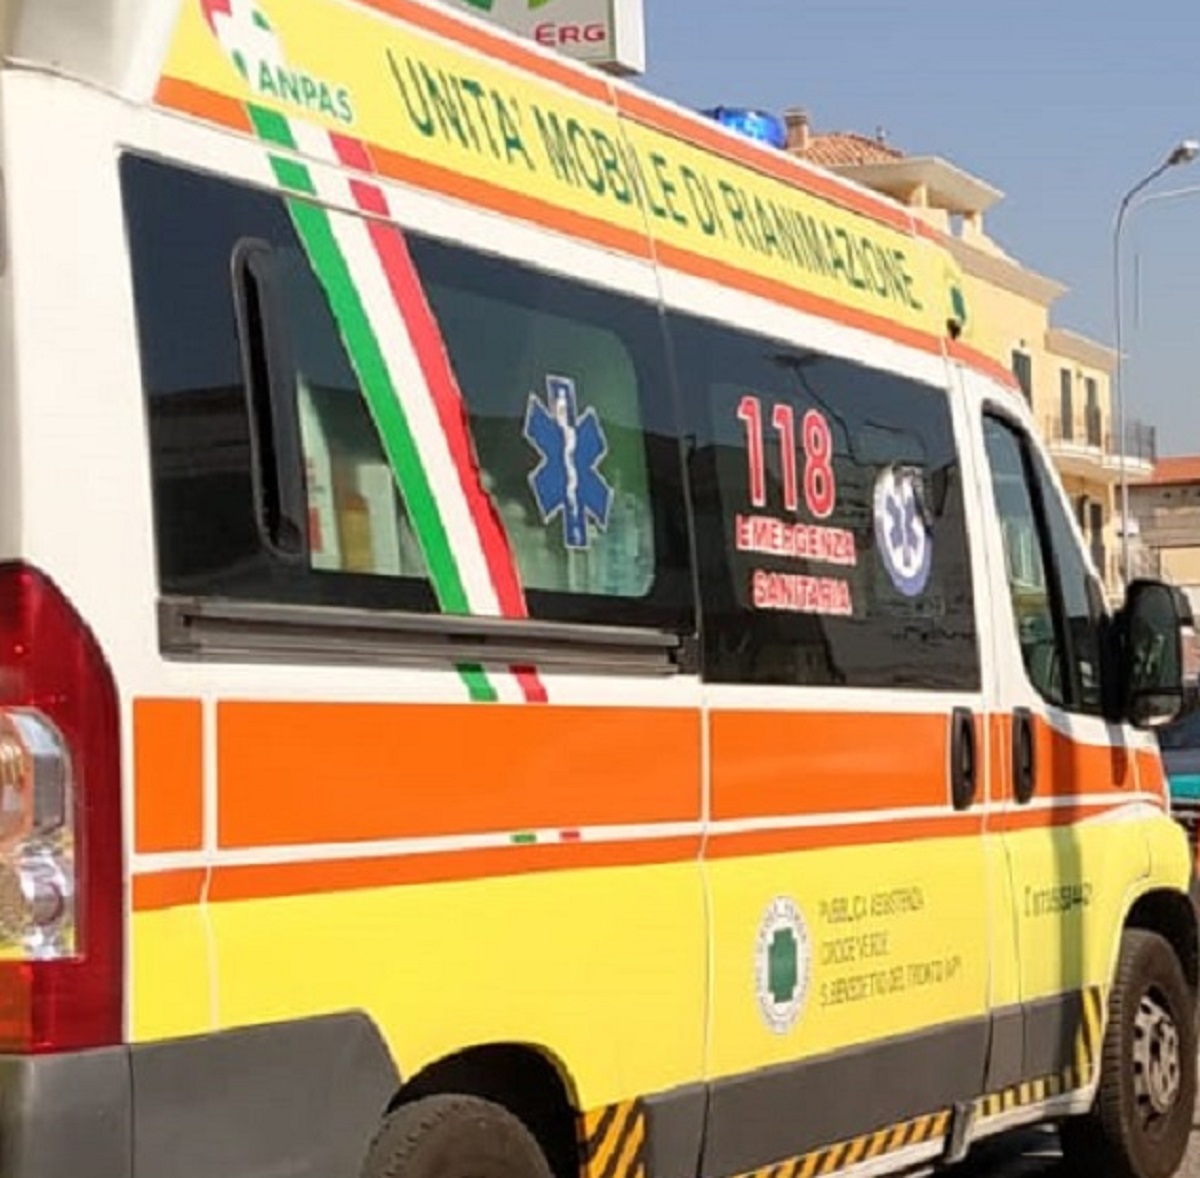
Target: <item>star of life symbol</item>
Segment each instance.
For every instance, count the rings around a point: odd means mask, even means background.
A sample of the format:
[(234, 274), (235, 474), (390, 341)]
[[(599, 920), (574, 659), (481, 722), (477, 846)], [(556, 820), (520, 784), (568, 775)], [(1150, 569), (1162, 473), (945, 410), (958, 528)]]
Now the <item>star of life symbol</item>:
[(811, 966), (810, 936), (805, 918), (793, 900), (788, 897), (776, 897), (768, 906), (760, 923), (755, 949), (755, 989), (761, 1013), (768, 1027), (777, 1034), (785, 1034), (794, 1026), (803, 1009), (809, 989)]
[(892, 466), (883, 470), (877, 478), (874, 495), (874, 520), (877, 548), (886, 572), (897, 590), (908, 597), (918, 596), (926, 588), (932, 564), (933, 540), (921, 507), (921, 472), (908, 468)]
[(594, 408), (579, 412), (575, 381), (565, 377), (550, 375), (546, 378), (546, 403), (535, 394), (529, 396), (523, 434), (540, 456), (539, 464), (528, 478), (543, 523), (548, 525), (561, 514), (565, 546), (570, 549), (587, 549), (590, 544), (589, 521), (603, 531), (607, 528), (614, 491), (598, 469), (607, 452), (607, 440)]

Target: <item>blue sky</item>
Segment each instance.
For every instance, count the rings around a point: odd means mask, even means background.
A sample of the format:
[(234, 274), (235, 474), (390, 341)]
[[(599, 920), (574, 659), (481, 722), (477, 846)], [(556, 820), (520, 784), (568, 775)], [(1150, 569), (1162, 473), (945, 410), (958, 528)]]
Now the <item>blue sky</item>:
[[(1120, 197), (1184, 138), (1200, 137), (1200, 4), (1193, 0), (1095, 0), (1088, 4), (1019, 0), (985, 4), (922, 0), (646, 0), (648, 72), (642, 84), (687, 106), (756, 105), (780, 112), (788, 106), (803, 106), (817, 132), (836, 130), (872, 134), (882, 125), (891, 144), (912, 155), (939, 155), (1002, 189), (1006, 197), (987, 215), (986, 228), (1010, 254), (1071, 287), (1055, 308), (1053, 322), (1110, 343), (1113, 338), (1112, 223)], [(1157, 425), (1162, 453), (1200, 452), (1200, 160), (1166, 173), (1149, 192), (1196, 186), (1196, 194), (1148, 204), (1129, 215), (1123, 237), (1123, 274), (1129, 298), (1124, 315), (1127, 413)]]

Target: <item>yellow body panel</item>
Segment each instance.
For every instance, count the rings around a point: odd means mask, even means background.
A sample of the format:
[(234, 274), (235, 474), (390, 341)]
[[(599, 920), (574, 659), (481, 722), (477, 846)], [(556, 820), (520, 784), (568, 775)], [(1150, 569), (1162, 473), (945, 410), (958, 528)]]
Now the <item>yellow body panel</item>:
[(197, 905), (133, 914), (129, 932), (130, 1034), (135, 1041), (151, 1041), (185, 1036), (211, 1030), (212, 1019), (210, 949), (204, 913)]
[[(471, 1045), (503, 1041), (537, 1045), (564, 1063), (586, 1108), (695, 1081), (702, 1074), (706, 961), (699, 867), (695, 862), (669, 866), (538, 873), (527, 876), (220, 903), (209, 906), (219, 1027), (235, 1027), (354, 1009), (365, 1010), (378, 1024), (404, 1077), (410, 1077), (430, 1062)], [(176, 954), (180, 930), (198, 922), (197, 909), (186, 909), (163, 921), (138, 917), (134, 1037), (145, 1040), (207, 1028), (207, 1004), (189, 999), (208, 979), (203, 957)], [(182, 991), (192, 1018), (167, 1016)]]
[[(713, 905), (714, 983), (714, 1028), (711, 1075), (729, 1076), (947, 1022), (984, 1015), (987, 992), (989, 939), (984, 894), (982, 839), (969, 837), (761, 856), (709, 864)], [(756, 942), (766, 907), (780, 895), (793, 898), (807, 925), (807, 994), (793, 1026), (784, 1033), (774, 1032), (763, 1017), (756, 986)]]
[[(1011, 833), (1007, 838), (1016, 886), (1015, 909), (1021, 953), (1022, 997), (1027, 1001), (1078, 991), (1091, 984), (1109, 985), (1122, 922), (1137, 893), (1144, 889), (1150, 866), (1145, 829), (1160, 822), (1100, 821)], [(1186, 875), (1175, 878), (1174, 887), (1186, 889)]]

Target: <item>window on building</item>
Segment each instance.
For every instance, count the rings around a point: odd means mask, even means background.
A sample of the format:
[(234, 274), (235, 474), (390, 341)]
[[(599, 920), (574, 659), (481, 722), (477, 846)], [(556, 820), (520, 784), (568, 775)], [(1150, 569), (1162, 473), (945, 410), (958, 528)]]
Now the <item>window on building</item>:
[(1014, 349), (1011, 358), (1013, 374), (1027, 401), (1032, 404), (1032, 386), (1033, 382), (1032, 359), (1028, 352), (1018, 349)]
[(1061, 436), (1064, 441), (1072, 441), (1074, 437), (1073, 386), (1074, 377), (1072, 371), (1068, 368), (1060, 368), (1060, 412)]
[(1105, 575), (1106, 552), (1104, 532), (1104, 508), (1102, 503), (1094, 501), (1089, 504), (1089, 526), (1086, 530), (1091, 547), (1091, 553), (1094, 565), (1102, 577)]
[(1103, 443), (1103, 427), (1101, 410), (1099, 400), (1097, 380), (1090, 376), (1084, 378), (1085, 390), (1087, 442), (1090, 447), (1101, 447)]
[(980, 672), (961, 474), (946, 390), (693, 318), (673, 317), (671, 338), (697, 449), (691, 466), (704, 623), (704, 675), (716, 682), (877, 687), (892, 689), (978, 689)]

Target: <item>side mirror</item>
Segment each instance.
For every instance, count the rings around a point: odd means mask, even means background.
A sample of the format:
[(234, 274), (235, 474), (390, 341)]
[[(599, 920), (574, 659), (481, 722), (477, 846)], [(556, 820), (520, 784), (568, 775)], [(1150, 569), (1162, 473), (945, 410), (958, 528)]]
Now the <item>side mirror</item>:
[(1158, 581), (1138, 580), (1130, 585), (1119, 618), (1121, 637), (1121, 682), (1124, 717), (1136, 727), (1146, 729), (1158, 728), (1175, 720), (1184, 709), (1184, 624), (1178, 591)]

